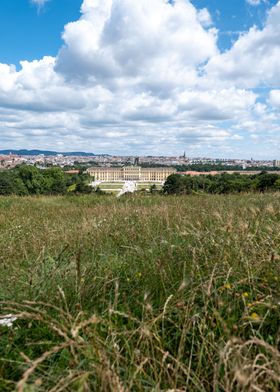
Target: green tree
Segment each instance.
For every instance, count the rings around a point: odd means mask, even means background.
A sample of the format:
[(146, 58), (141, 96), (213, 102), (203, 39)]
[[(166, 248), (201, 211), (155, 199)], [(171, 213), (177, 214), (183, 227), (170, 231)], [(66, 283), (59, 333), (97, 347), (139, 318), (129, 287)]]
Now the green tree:
[(183, 182), (182, 178), (184, 178), (179, 174), (172, 174), (167, 178), (163, 188), (163, 193), (172, 194), (178, 194), (182, 193), (184, 189)]
[(16, 174), (17, 172), (18, 177), (22, 180), (29, 194), (43, 194), (45, 191), (46, 186), (44, 177), (41, 172), (40, 170), (33, 166), (23, 165), (18, 168)]
[(0, 195), (12, 195), (10, 194), (19, 195), (25, 195), (29, 194), (22, 180), (18, 177), (14, 171), (10, 170), (11, 171), (0, 172)]
[(93, 192), (93, 187), (92, 187), (89, 185), (81, 181), (82, 182), (77, 183), (75, 190), (75, 193), (85, 194), (89, 194)]
[(66, 193), (67, 189), (66, 178), (64, 173), (62, 169), (58, 168), (51, 168), (44, 171), (43, 174), (45, 181), (45, 193), (55, 195), (62, 194)]
[(271, 174), (266, 172), (262, 172), (261, 174), (257, 176), (257, 186), (259, 191), (264, 192), (270, 189), (273, 189), (274, 187), (275, 182), (279, 179), (279, 175), (277, 174)]

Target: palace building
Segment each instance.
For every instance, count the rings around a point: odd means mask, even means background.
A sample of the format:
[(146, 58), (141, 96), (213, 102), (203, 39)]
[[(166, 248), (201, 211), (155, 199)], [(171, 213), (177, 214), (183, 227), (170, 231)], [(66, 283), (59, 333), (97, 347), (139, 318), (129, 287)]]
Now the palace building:
[(102, 181), (106, 182), (117, 181), (147, 181), (162, 182), (166, 180), (169, 175), (176, 173), (176, 169), (168, 167), (150, 168), (143, 168), (139, 166), (125, 166), (116, 168), (110, 167), (94, 167), (87, 169), (87, 173), (94, 177), (95, 181)]

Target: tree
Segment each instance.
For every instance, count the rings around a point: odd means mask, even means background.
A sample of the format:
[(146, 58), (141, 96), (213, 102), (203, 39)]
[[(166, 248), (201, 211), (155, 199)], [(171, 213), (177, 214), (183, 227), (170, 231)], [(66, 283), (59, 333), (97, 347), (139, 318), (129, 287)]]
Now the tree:
[(16, 175), (13, 171), (6, 171), (4, 172), (0, 172), (0, 195), (8, 195), (12, 194), (17, 195), (26, 195), (29, 193), (28, 192), (22, 180), (18, 177)]
[(66, 180), (64, 172), (59, 168), (51, 168), (44, 171), (43, 174), (45, 181), (45, 193), (55, 195), (62, 194), (66, 193), (67, 189)]
[(83, 182), (79, 182), (79, 184), (78, 182), (75, 189), (75, 193), (85, 194), (89, 194), (93, 192), (93, 187), (92, 187), (89, 185)]
[(260, 191), (263, 192), (274, 188), (274, 185), (279, 178), (279, 175), (277, 174), (271, 174), (264, 172), (263, 172), (257, 176), (257, 186)]
[(41, 172), (40, 170), (33, 166), (23, 165), (18, 168), (16, 173), (18, 176), (23, 182), (29, 194), (43, 194), (45, 190), (46, 186), (44, 177)]
[(163, 188), (163, 192), (169, 194), (179, 194), (182, 192), (183, 188), (183, 183), (182, 179), (183, 177), (179, 174), (172, 174), (167, 178)]
[(15, 190), (13, 182), (11, 176), (6, 175), (6, 173), (1, 172), (0, 175), (0, 195), (7, 195), (15, 193)]

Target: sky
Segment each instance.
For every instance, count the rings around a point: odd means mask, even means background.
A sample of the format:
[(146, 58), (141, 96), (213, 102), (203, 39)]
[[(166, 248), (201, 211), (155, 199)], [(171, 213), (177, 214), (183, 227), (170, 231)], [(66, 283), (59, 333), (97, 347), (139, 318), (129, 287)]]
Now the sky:
[(0, 0), (0, 149), (33, 148), (67, 151), (75, 150), (123, 155), (181, 155), (185, 150), (188, 157), (195, 157), (280, 159), (280, 1), (276, 0), (28, 0)]

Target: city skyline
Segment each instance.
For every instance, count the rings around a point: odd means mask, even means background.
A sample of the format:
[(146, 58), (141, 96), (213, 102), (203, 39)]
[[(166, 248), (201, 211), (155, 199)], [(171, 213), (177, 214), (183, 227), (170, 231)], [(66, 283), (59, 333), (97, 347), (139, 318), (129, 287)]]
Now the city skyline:
[(198, 156), (194, 156), (186, 154), (186, 151), (181, 152), (181, 154), (161, 154), (155, 155), (143, 154), (139, 153), (129, 154), (109, 154), (105, 152), (101, 153), (96, 153), (93, 151), (76, 151), (69, 149), (68, 151), (58, 150), (52, 150), (30, 149), (24, 148), (18, 149), (9, 148), (0, 150), (0, 156), (7, 156), (11, 155), (24, 156), (54, 156), (61, 155), (67, 157), (81, 157), (85, 156), (90, 157), (106, 156), (111, 157), (123, 157), (131, 158), (133, 157), (137, 159), (142, 158), (148, 157), (155, 158), (159, 157), (166, 158), (181, 158), (186, 160), (205, 159), (220, 161), (218, 160), (225, 161), (237, 160), (244, 161), (273, 161), (276, 160), (271, 158), (261, 159), (256, 159), (251, 156), (250, 158), (246, 158), (238, 156), (233, 157), (221, 156), (218, 157), (202, 155)]
[(88, 151), (98, 154), (123, 155), (156, 155), (178, 156), (185, 149), (189, 157), (207, 156), (215, 158), (265, 159), (278, 159), (280, 146), (280, 43), (280, 2), (276, 0), (238, 0), (226, 2), (218, 0), (122, 0), (2, 0), (0, 6), (0, 34), (5, 37), (0, 44), (0, 149), (38, 149), (62, 151)]

